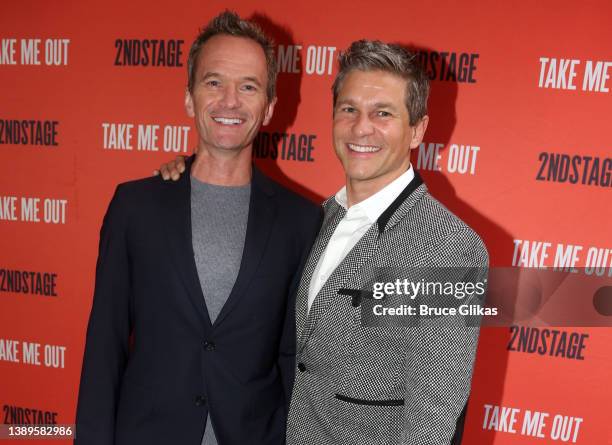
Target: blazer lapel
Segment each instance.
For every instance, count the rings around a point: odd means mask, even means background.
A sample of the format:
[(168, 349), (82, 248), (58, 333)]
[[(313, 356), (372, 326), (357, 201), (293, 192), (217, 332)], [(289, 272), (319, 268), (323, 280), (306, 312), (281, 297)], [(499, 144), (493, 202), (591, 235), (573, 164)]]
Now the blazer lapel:
[(164, 227), (171, 257), (169, 263), (175, 265), (186, 288), (190, 301), (199, 317), (206, 327), (210, 328), (211, 323), (198, 277), (194, 256), (192, 241), (191, 212), (191, 189), (189, 173), (194, 156), (186, 159), (186, 167), (185, 172), (178, 181), (164, 181), (164, 201), (161, 211), (161, 216), (165, 221)]
[(300, 339), (304, 328), (308, 312), (308, 297), (310, 284), (312, 276), (320, 258), (324, 251), (333, 233), (341, 220), (346, 214), (346, 210), (332, 201), (333, 197), (324, 203), (325, 213), (321, 230), (314, 243), (303, 271), (296, 299), (296, 326), (297, 338)]
[(372, 256), (377, 247), (378, 235), (378, 229), (374, 223), (358, 242), (341, 262), (328, 279), (317, 295), (308, 313), (302, 333), (298, 341), (298, 352), (301, 352), (311, 334), (315, 330), (317, 322), (325, 313), (328, 309), (330, 305), (335, 299), (340, 298), (337, 294), (338, 289), (343, 288), (359, 270)]
[(337, 294), (338, 289), (345, 287), (350, 280), (370, 259), (378, 247), (380, 239), (384, 232), (390, 230), (403, 218), (427, 190), (419, 174), (415, 171), (415, 177), (369, 229), (338, 266), (328, 279), (316, 297), (309, 312), (307, 306), (309, 285), (316, 266), (330, 239), (337, 226), (346, 213), (345, 209), (330, 200), (326, 204), (335, 206), (341, 210), (333, 209), (330, 216), (326, 215), (320, 235), (315, 243), (300, 284), (297, 313), (298, 353), (302, 350), (314, 330), (319, 319), (324, 315), (330, 304), (334, 299), (339, 298)]
[(236, 306), (240, 299), (247, 291), (250, 282), (257, 269), (271, 234), (271, 231), (276, 214), (276, 204), (273, 198), (274, 191), (269, 181), (257, 168), (253, 167), (252, 185), (244, 249), (238, 275), (229, 297), (215, 321), (213, 326), (220, 324)]

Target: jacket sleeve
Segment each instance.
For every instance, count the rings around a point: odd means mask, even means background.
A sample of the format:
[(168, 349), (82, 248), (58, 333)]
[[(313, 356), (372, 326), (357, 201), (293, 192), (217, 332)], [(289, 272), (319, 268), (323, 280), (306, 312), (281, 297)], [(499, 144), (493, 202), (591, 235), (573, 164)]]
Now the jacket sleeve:
[(93, 304), (88, 324), (76, 416), (75, 445), (110, 445), (114, 443), (116, 414), (122, 377), (127, 360), (131, 327), (130, 318), (130, 268), (127, 241), (127, 224), (128, 218), (122, 186), (118, 186), (103, 221), (100, 237)]
[[(407, 355), (405, 374), (405, 409), (401, 445), (450, 445), (458, 419), (466, 403), (470, 390), (472, 373), (479, 333), (479, 318), (470, 317), (468, 324), (466, 318), (458, 315), (427, 319), (421, 319), (419, 326), (411, 329), (418, 329)], [(426, 266), (434, 268), (469, 268), (474, 274), (470, 279), (473, 283), (486, 280), (488, 265), (488, 255), (483, 243), (471, 229), (457, 230), (444, 239), (433, 251)], [(475, 294), (459, 304), (475, 303)]]

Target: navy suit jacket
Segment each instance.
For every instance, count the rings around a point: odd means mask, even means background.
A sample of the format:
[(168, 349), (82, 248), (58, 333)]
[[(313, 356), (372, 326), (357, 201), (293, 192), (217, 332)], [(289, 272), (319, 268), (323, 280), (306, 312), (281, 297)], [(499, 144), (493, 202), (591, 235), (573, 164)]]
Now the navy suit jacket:
[(303, 266), (319, 227), (322, 212), (317, 206), (275, 183), (254, 168), (245, 244), (240, 270), (232, 292), (214, 324), (210, 322), (198, 277), (192, 249), (189, 174), (184, 174), (177, 183), (154, 177), (119, 185), (107, 211), (101, 232), (94, 298), (87, 333), (77, 410), (75, 443), (79, 445), (200, 444), (209, 410), (219, 445), (276, 445), (284, 443), (286, 417), (295, 367), (295, 292)]

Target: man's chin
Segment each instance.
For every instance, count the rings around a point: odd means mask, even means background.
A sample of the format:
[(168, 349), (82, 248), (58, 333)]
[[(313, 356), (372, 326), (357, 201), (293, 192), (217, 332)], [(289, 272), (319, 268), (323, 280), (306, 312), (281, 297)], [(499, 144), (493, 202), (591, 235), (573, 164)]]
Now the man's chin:
[(372, 179), (375, 177), (372, 172), (368, 171), (360, 170), (356, 170), (352, 169), (354, 170), (345, 171), (347, 178), (348, 179), (352, 181), (367, 181)]
[(237, 141), (219, 140), (221, 141), (216, 141), (212, 144), (211, 144), (214, 150), (220, 152), (226, 152), (228, 153), (239, 152), (245, 149), (249, 144), (245, 141)]
[(366, 165), (368, 161), (358, 160), (343, 160), (342, 163), (345, 174), (348, 178), (355, 180), (365, 180), (369, 179), (375, 175), (375, 170), (372, 165)]

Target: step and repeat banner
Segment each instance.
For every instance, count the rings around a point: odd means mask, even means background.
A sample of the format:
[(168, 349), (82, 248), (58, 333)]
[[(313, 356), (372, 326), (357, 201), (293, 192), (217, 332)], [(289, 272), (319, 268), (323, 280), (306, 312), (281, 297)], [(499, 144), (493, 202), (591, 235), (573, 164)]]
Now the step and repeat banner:
[[(150, 175), (156, 167), (178, 155), (191, 155), (196, 144), (196, 130), (184, 110), (187, 54), (198, 29), (226, 7), (257, 21), (277, 41), (279, 100), (272, 123), (260, 132), (254, 146), (255, 161), (268, 175), (318, 203), (338, 190), (345, 180), (331, 145), (332, 87), (338, 53), (355, 39), (368, 38), (401, 43), (414, 49), (431, 79), (430, 122), (424, 142), (413, 152), (412, 165), (420, 171), (432, 194), (475, 229), (487, 243), (493, 266), (511, 268), (563, 268), (576, 275), (610, 277), (612, 269), (612, 140), (610, 136), (612, 103), (612, 5), (609, 1), (471, 2), (358, 2), (313, 0), (309, 2), (191, 1), (158, 2), (113, 0), (92, 2), (6, 1), (0, 7), (0, 424), (73, 424), (86, 325), (91, 305), (98, 237), (104, 213), (117, 183)], [(464, 432), (464, 444), (506, 445), (574, 443), (584, 445), (612, 444), (610, 405), (612, 398), (612, 330), (603, 323), (596, 327), (590, 324), (488, 327), (482, 329)], [(610, 287), (592, 293), (581, 288), (561, 292), (564, 282), (549, 288), (534, 281), (541, 308), (562, 306), (576, 312), (592, 312), (601, 320), (612, 316)]]

